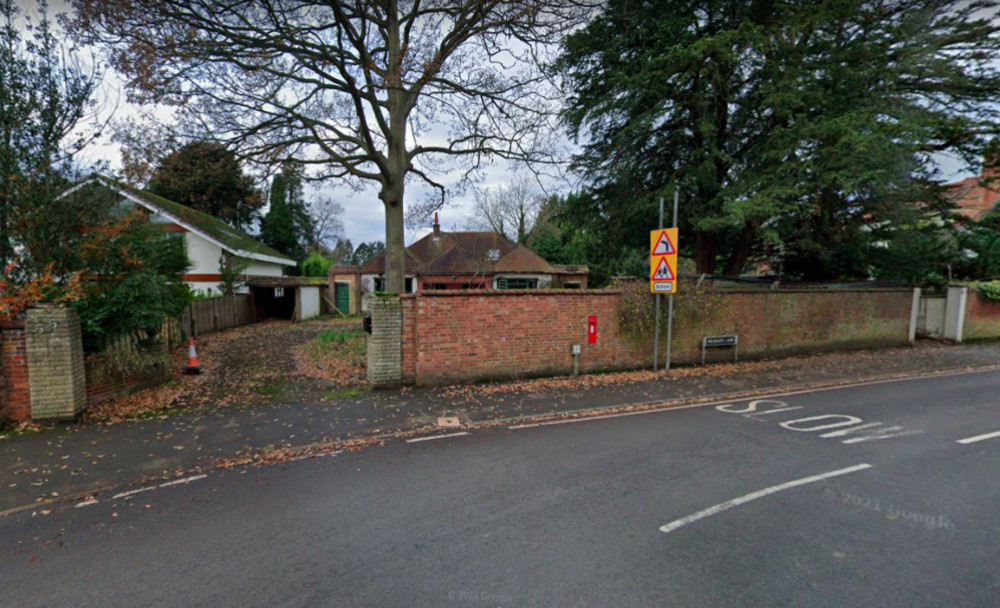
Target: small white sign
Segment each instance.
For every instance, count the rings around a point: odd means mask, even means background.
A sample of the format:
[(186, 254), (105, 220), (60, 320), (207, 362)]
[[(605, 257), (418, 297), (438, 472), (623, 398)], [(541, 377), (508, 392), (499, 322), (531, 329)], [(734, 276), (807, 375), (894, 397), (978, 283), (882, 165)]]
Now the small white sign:
[(653, 292), (662, 292), (669, 293), (673, 292), (674, 284), (673, 282), (653, 282)]

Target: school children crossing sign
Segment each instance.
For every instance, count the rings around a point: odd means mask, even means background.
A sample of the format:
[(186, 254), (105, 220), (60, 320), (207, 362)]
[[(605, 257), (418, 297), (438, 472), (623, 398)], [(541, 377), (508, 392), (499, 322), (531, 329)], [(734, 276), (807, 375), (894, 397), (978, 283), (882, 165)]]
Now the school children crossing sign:
[(652, 293), (676, 293), (677, 285), (677, 248), (678, 228), (669, 228), (650, 231), (650, 288)]

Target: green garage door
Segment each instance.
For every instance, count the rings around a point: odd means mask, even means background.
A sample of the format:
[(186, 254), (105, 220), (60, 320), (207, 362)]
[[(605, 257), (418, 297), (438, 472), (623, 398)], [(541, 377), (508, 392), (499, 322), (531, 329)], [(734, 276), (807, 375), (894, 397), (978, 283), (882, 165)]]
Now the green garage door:
[(349, 284), (335, 283), (335, 306), (342, 314), (349, 314), (350, 299)]

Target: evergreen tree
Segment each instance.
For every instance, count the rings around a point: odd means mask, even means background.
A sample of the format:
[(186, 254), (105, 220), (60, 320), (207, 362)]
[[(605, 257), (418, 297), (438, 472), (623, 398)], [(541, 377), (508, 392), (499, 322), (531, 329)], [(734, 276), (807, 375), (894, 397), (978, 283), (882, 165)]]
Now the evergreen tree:
[(362, 242), (355, 250), (352, 257), (351, 265), (361, 265), (380, 254), (385, 250), (385, 244), (380, 241), (374, 241), (370, 242)]
[(220, 144), (203, 141), (196, 141), (187, 144), (163, 158), (151, 177), (148, 188), (151, 192), (221, 219), (237, 228), (244, 229), (252, 225), (258, 216), (262, 201), (253, 184), (253, 180), (244, 174), (235, 154)]
[(346, 265), (353, 264), (351, 260), (354, 252), (354, 248), (350, 240), (351, 239), (339, 239), (331, 252), (331, 259), (333, 264), (340, 265)]
[(37, 15), (21, 13), (12, 0), (0, 0), (0, 266), (7, 267), (18, 249), (19, 267), (29, 273), (38, 272), (47, 265), (57, 243), (52, 241), (51, 235), (67, 236), (78, 226), (77, 215), (52, 211), (50, 204), (59, 188), (66, 184), (64, 168), (67, 162), (90, 138), (78, 129), (92, 104), (91, 98), (97, 84), (96, 76), (82, 67), (75, 49), (62, 46), (52, 32), (45, 2), (37, 2)]
[(681, 250), (694, 257), (698, 272), (739, 275), (756, 246), (779, 239), (780, 263), (803, 279), (868, 273), (869, 244), (887, 235), (869, 233), (870, 227), (915, 222), (914, 211), (932, 211), (927, 204), (940, 202), (933, 184), (935, 152), (948, 151), (972, 160), (998, 125), (994, 96), (1000, 86), (998, 22), (988, 19), (988, 3), (951, 0), (840, 0), (773, 2), (766, 0), (669, 0), (654, 7), (646, 0), (612, 0), (593, 23), (567, 37), (557, 68), (566, 78), (571, 92), (565, 118), (573, 136), (590, 138), (575, 163), (591, 180), (594, 194), (579, 211), (594, 224), (606, 252), (645, 249), (646, 233), (656, 221), (658, 199), (681, 189)]
[(304, 201), (301, 168), (297, 163), (287, 162), (283, 164), (281, 172), (273, 177), (269, 200), (269, 209), (261, 221), (261, 241), (296, 260), (304, 260), (306, 256), (306, 245), (311, 242), (312, 222)]

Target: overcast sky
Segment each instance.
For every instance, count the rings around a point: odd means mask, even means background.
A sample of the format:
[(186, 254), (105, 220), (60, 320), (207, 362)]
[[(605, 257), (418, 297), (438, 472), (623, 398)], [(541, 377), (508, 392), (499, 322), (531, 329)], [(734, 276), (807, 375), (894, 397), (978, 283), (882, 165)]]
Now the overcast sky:
[[(356, 247), (360, 242), (385, 241), (384, 208), (379, 199), (377, 185), (370, 185), (359, 191), (333, 180), (321, 184), (307, 185), (306, 197), (330, 198), (342, 204), (345, 209), (342, 218), (345, 228), (345, 235)], [(138, 115), (137, 108), (128, 103), (123, 89), (124, 84), (114, 72), (107, 71), (99, 93), (100, 122)], [(439, 222), (445, 230), (462, 228), (466, 222), (474, 195), (473, 187), (461, 189), (457, 183), (444, 181), (449, 188), (445, 206), (439, 214)], [(120, 147), (110, 140), (110, 130), (106, 129), (107, 133), (98, 138), (81, 153), (79, 160), (82, 165), (87, 166), (103, 161), (109, 162), (113, 171), (118, 171), (122, 168)], [(525, 170), (498, 159), (485, 168), (474, 186), (480, 188), (496, 187), (512, 180), (515, 172)], [(407, 183), (406, 200), (416, 202), (424, 200), (432, 192), (419, 179)], [(562, 179), (540, 178), (547, 192), (568, 192), (575, 183), (571, 176)], [(429, 224), (421, 229), (406, 229), (406, 241), (408, 245), (426, 234), (432, 229)]]

